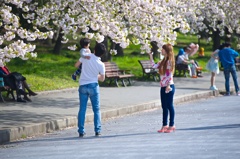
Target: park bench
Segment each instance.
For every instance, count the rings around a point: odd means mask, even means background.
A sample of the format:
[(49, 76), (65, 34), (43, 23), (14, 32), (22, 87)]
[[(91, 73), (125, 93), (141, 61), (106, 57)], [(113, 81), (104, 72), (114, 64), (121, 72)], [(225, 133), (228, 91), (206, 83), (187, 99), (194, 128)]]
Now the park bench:
[(4, 98), (3, 97), (2, 92), (7, 92), (7, 96), (8, 98), (11, 93), (11, 95), (13, 100), (15, 100), (15, 97), (13, 92), (14, 90), (8, 87), (4, 87), (4, 81), (2, 77), (0, 77), (0, 102), (5, 102)]
[(130, 72), (132, 71), (128, 70), (123, 70), (119, 69), (119, 68), (116, 63), (112, 62), (104, 62), (105, 66), (105, 83), (109, 82), (108, 83), (109, 87), (113, 81), (114, 83), (115, 81), (116, 86), (119, 87), (118, 81), (121, 81), (122, 84), (125, 88), (127, 85), (127, 83), (126, 85), (125, 80), (127, 80), (129, 85), (131, 85), (131, 78), (135, 76)]
[(11, 93), (11, 95), (13, 100), (15, 101), (15, 97), (13, 91), (15, 91), (9, 88), (1, 87), (0, 88), (0, 102), (5, 102), (4, 98), (3, 97), (2, 92), (6, 91), (7, 92), (7, 96), (8, 98)]
[(157, 81), (160, 79), (158, 72), (158, 69), (152, 68), (152, 64), (150, 60), (138, 60), (138, 61), (140, 64), (142, 68), (142, 77), (143, 79), (146, 75), (148, 78), (153, 77), (154, 80)]

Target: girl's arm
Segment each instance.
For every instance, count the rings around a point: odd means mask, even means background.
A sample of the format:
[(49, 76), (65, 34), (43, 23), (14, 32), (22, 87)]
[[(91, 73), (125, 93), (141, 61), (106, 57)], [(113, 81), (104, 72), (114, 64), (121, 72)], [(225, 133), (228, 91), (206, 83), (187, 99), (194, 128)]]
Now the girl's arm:
[(213, 53), (212, 51), (211, 57), (216, 58), (214, 59), (219, 59), (217, 58), (219, 57), (214, 55), (218, 54), (218, 51), (214, 51)]
[(153, 58), (153, 54), (151, 53), (149, 53), (149, 57), (152, 64), (152, 68), (158, 68), (160, 63), (159, 61), (156, 65), (154, 62)]

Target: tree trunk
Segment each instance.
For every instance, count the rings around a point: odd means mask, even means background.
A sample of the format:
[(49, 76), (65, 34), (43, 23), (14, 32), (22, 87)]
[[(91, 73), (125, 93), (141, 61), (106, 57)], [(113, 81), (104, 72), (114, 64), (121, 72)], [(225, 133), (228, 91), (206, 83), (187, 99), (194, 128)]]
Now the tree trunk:
[(231, 36), (231, 34), (228, 29), (229, 28), (225, 27), (225, 42), (231, 43), (232, 42), (232, 38), (227, 36), (228, 35), (230, 34)]
[[(118, 50), (117, 51), (117, 55), (115, 56), (124, 56), (124, 54), (123, 49), (119, 46), (121, 45), (114, 43), (112, 40), (111, 43), (110, 49)], [(107, 60), (111, 60), (113, 57), (108, 51), (107, 58)]]
[(117, 55), (115, 56), (124, 56), (124, 53), (122, 47), (121, 48), (120, 44), (116, 44), (115, 46), (115, 50), (117, 50)]
[(150, 50), (152, 50), (154, 59), (157, 58), (158, 58), (159, 61), (160, 56), (159, 58), (160, 55), (158, 51), (159, 48), (158, 47), (156, 42), (154, 41), (151, 42), (152, 49)]
[(220, 34), (220, 32), (217, 28), (217, 31), (213, 31), (212, 37), (213, 41), (213, 51), (217, 49), (218, 49), (221, 44), (221, 38), (219, 34)]
[(61, 43), (63, 35), (63, 33), (61, 33), (62, 29), (59, 29), (59, 34), (56, 42), (54, 48), (53, 52), (54, 54), (58, 54), (59, 56), (62, 47), (62, 43)]
[(52, 39), (48, 38), (46, 41), (46, 43), (48, 46), (52, 46)]
[(101, 61), (104, 62), (106, 62), (110, 60), (110, 56), (111, 56), (108, 50), (108, 37), (105, 37), (103, 43), (105, 45), (107, 52), (101, 57)]

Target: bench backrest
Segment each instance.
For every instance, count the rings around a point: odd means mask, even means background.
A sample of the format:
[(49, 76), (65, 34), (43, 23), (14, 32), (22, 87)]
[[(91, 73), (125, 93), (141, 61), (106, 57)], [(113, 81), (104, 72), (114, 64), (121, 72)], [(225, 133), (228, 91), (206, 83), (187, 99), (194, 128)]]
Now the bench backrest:
[(105, 66), (105, 72), (106, 70), (105, 75), (107, 77), (113, 77), (118, 76), (118, 73), (119, 69), (117, 65), (115, 64), (117, 63), (109, 62), (104, 62)]
[(152, 65), (150, 60), (138, 60), (138, 61), (141, 65), (143, 69), (147, 69), (152, 68)]
[(143, 73), (153, 73), (158, 72), (158, 69), (154, 69), (152, 66), (152, 64), (150, 60), (138, 60), (138, 61), (140, 64), (142, 68)]
[(119, 69), (117, 65), (115, 64), (117, 63), (111, 62), (104, 62), (106, 71), (119, 71)]

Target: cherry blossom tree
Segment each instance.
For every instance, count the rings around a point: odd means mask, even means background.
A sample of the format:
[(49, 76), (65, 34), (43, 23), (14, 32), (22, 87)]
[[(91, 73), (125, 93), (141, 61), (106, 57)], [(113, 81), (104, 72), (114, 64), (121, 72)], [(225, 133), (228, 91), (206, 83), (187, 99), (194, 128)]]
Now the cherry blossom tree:
[(23, 4), (28, 2), (30, 1), (8, 0), (1, 0), (0, 3), (0, 64), (1, 66), (5, 63), (10, 61), (13, 57), (14, 58), (18, 57), (23, 59), (26, 60), (30, 57), (36, 57), (37, 54), (33, 52), (35, 49), (35, 45), (29, 44), (31, 43), (26, 43), (26, 41), (33, 41), (37, 39), (45, 39), (52, 36), (52, 32), (50, 31), (44, 33), (39, 31), (37, 28), (31, 29), (33, 30), (28, 30), (24, 28), (20, 25), (19, 20), (20, 19), (18, 15), (13, 13), (13, 6), (17, 8), (22, 10), (26, 10), (28, 8), (24, 8)]
[[(177, 30), (183, 33), (188, 33), (197, 34), (204, 31), (211, 35), (213, 31), (218, 30), (221, 36), (225, 35), (226, 27), (230, 33), (240, 33), (239, 16), (239, 0), (230, 0), (226, 1), (222, 0), (131, 0), (52, 0), (42, 0), (40, 5), (37, 0), (0, 0), (0, 63), (7, 62), (16, 57), (26, 59), (31, 56), (37, 56), (34, 52), (35, 45), (28, 43), (37, 39), (42, 39), (51, 38), (60, 31), (61, 39), (61, 43), (65, 44), (69, 43), (69, 38), (76, 40), (84, 36), (101, 43), (106, 36), (124, 49), (131, 43), (141, 46), (142, 53), (151, 51), (151, 43), (154, 42), (159, 48), (166, 43), (170, 43), (174, 45), (177, 38)], [(19, 13), (12, 12), (13, 6), (21, 10), (21, 16), (26, 20), (28, 24), (32, 26), (31, 29), (24, 28), (19, 21)], [(72, 50), (77, 50), (76, 45), (71, 45), (67, 47)]]
[[(166, 42), (174, 44), (177, 34), (174, 29), (178, 28), (185, 33), (190, 29), (184, 18), (179, 14), (174, 14), (174, 8), (176, 8), (176, 4), (171, 1), (132, 0), (134, 1), (120, 0), (83, 0), (79, 1), (71, 0), (51, 0), (42, 7), (39, 7), (35, 10), (38, 17), (39, 18), (31, 20), (33, 24), (44, 26), (49, 30), (56, 28), (62, 28), (63, 38), (62, 43), (68, 43), (68, 37), (70, 34), (73, 39), (78, 39), (80, 35), (79, 32), (83, 33), (86, 37), (94, 39), (98, 42), (102, 42), (104, 40), (104, 36), (109, 37), (114, 43), (119, 44), (122, 48), (126, 48), (130, 43), (141, 44), (141, 50), (149, 52), (151, 48), (150, 42), (155, 40), (160, 48)], [(76, 49), (76, 45), (68, 47), (71, 49)]]
[[(195, 2), (189, 0), (186, 8), (188, 8), (189, 14), (185, 14), (191, 29), (190, 32), (193, 33), (198, 34), (201, 32), (205, 32), (209, 37), (208, 40), (211, 41), (213, 37), (214, 43), (216, 42), (218, 43), (215, 47), (220, 45), (220, 38), (223, 37), (230, 37), (233, 35), (239, 35), (240, 31), (240, 9), (238, 6), (240, 5), (240, 1), (238, 0), (226, 0), (228, 1), (220, 0), (205, 0), (203, 1), (199, 1)], [(193, 6), (191, 5), (194, 5), (195, 10), (192, 10)], [(199, 34), (199, 39), (201, 37)], [(195, 13), (192, 12), (194, 11)], [(215, 35), (218, 34), (217, 36)]]

